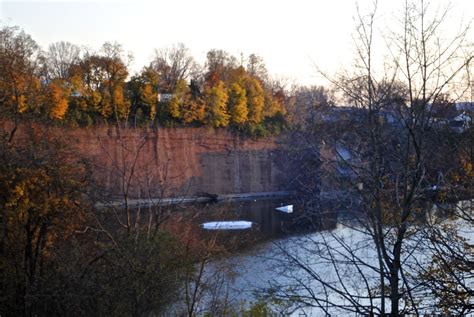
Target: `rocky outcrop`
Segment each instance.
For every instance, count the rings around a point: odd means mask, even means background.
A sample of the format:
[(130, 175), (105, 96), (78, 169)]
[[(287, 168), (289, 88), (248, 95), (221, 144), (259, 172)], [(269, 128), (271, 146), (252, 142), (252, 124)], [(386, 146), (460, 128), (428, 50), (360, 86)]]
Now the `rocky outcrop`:
[[(96, 126), (89, 128), (68, 129), (35, 125), (34, 129), (36, 134), (41, 134), (44, 139), (59, 137), (74, 148), (82, 156), (90, 160), (95, 177), (108, 194), (119, 197), (126, 193), (132, 198), (183, 196), (193, 196), (201, 193), (224, 194), (283, 190), (285, 182), (284, 164), (276, 138), (252, 140), (233, 135), (228, 130), (201, 128), (174, 128), (144, 129), (118, 128), (114, 126)], [(27, 128), (23, 126), (18, 131), (15, 138), (18, 142), (29, 137), (26, 132)], [(4, 123), (2, 128), (7, 129)]]

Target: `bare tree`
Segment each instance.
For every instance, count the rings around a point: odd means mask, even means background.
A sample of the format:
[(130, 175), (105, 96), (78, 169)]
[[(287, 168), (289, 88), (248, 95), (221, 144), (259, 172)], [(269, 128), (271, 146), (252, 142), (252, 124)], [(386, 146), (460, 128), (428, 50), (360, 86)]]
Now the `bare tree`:
[[(426, 269), (432, 259), (444, 255), (452, 260), (464, 252), (471, 250), (468, 245), (446, 241), (439, 232), (443, 233), (441, 220), (432, 224), (422, 219), (431, 206), (428, 188), (438, 183), (436, 169), (442, 167), (431, 164), (432, 159), (442, 154), (443, 143), (432, 143), (439, 137), (438, 130), (434, 129), (431, 105), (438, 102), (449, 89), (468, 89), (462, 79), (474, 56), (467, 40), (468, 27), (446, 40), (442, 39), (439, 31), (446, 20), (447, 10), (435, 11), (423, 1), (407, 2), (401, 18), (401, 30), (384, 34), (390, 57), (384, 59), (382, 67), (376, 62), (383, 54), (374, 43), (376, 39), (377, 5), (365, 16), (357, 9), (357, 24), (355, 36), (357, 57), (354, 69), (329, 80), (353, 107), (335, 109), (319, 122), (307, 126), (317, 132), (306, 134), (307, 142), (313, 148), (319, 148), (322, 182), (332, 182), (336, 188), (328, 195), (319, 195), (337, 202), (346, 202), (351, 210), (355, 202), (359, 211), (353, 211), (350, 219), (339, 219), (345, 228), (320, 235), (310, 235), (301, 241), (279, 245), (283, 253), (282, 263), (286, 266), (282, 273), (288, 277), (283, 287), (278, 286), (270, 288), (270, 295), (304, 307), (314, 306), (328, 314), (344, 311), (372, 315), (419, 314), (423, 312), (441, 310), (434, 303), (437, 295), (417, 273), (421, 267)], [(462, 294), (472, 294), (470, 281), (457, 299), (463, 300)], [(451, 254), (445, 253), (449, 244), (460, 246)], [(461, 304), (463, 314), (472, 309), (472, 304)], [(433, 252), (426, 254), (420, 246), (429, 244)], [(461, 271), (473, 261), (465, 256)], [(457, 181), (453, 179), (446, 187), (454, 188)], [(450, 276), (454, 281), (458, 274)], [(343, 208), (339, 203), (335, 208)]]
[(81, 50), (78, 46), (68, 42), (61, 41), (49, 45), (46, 55), (47, 71), (49, 79), (53, 79), (57, 78), (62, 79), (68, 79), (71, 75), (70, 71), (71, 67), (79, 62)]
[(250, 54), (248, 58), (247, 65), (247, 72), (251, 75), (260, 78), (263, 82), (267, 82), (268, 80), (268, 72), (262, 57), (258, 55), (254, 54)]
[(159, 76), (159, 82), (160, 80), (159, 88), (164, 91), (169, 92), (173, 91), (178, 81), (183, 80), (187, 80), (192, 73), (196, 71), (196, 64), (188, 48), (181, 43), (171, 47), (159, 50), (155, 50), (155, 57), (150, 66), (156, 71)]

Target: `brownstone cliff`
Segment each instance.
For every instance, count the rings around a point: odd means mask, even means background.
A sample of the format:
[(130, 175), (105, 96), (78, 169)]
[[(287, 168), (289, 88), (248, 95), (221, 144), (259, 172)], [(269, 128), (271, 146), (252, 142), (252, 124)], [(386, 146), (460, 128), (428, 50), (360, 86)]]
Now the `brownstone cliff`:
[[(276, 191), (285, 189), (285, 181), (284, 160), (275, 138), (253, 140), (237, 136), (224, 129), (194, 128), (169, 128), (147, 129), (118, 128), (114, 126), (97, 126), (86, 128), (69, 129), (47, 126), (33, 125), (36, 134), (41, 134), (44, 139), (59, 137), (92, 163), (94, 177), (110, 195), (120, 197), (126, 192), (130, 198), (166, 197), (175, 196), (191, 196), (202, 193), (221, 194)], [(16, 132), (15, 139), (19, 142), (29, 137), (24, 126)], [(3, 129), (8, 129), (8, 124), (2, 123)]]

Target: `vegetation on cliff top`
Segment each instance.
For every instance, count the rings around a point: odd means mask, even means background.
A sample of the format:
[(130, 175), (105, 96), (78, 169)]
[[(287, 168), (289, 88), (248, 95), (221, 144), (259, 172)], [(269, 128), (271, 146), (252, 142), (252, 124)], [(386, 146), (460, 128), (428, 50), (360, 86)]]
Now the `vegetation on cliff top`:
[(261, 136), (277, 133), (285, 127), (286, 97), (283, 89), (269, 80), (263, 60), (252, 53), (246, 63), (220, 50), (208, 51), (205, 67), (198, 65), (184, 45), (180, 44), (169, 49), (157, 50), (151, 63), (136, 74), (131, 75), (129, 68), (131, 57), (126, 55), (119, 44), (106, 43), (96, 52), (86, 50), (68, 42), (53, 43), (44, 52), (30, 36), (17, 27), (6, 26), (0, 29), (0, 101), (1, 113), (11, 118), (27, 117), (51, 123), (75, 126), (85, 126), (100, 122), (119, 122), (134, 126), (162, 126), (166, 127), (189, 126), (205, 126), (229, 128), (251, 136)]

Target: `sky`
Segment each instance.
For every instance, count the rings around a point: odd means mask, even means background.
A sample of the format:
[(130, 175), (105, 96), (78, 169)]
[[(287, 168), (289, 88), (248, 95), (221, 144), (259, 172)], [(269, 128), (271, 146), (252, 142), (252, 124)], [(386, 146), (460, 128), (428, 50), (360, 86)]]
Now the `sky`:
[[(165, 48), (177, 43), (184, 43), (198, 62), (204, 63), (206, 54), (211, 49), (222, 49), (236, 56), (254, 53), (263, 57), (270, 75), (307, 85), (324, 83), (322, 77), (317, 75), (316, 66), (331, 74), (351, 62), (354, 52), (352, 35), (354, 31), (355, 0), (165, 0), (74, 0), (0, 0), (0, 25), (18, 25), (45, 49), (51, 43), (63, 40), (97, 50), (105, 41), (121, 43), (125, 51), (133, 53), (132, 72), (137, 71), (150, 62), (155, 49)], [(404, 0), (379, 0), (379, 21), (392, 20), (401, 12)], [(468, 20), (474, 18), (474, 0), (452, 0), (452, 18)], [(363, 9), (371, 4), (373, 0), (358, 0), (359, 6)], [(432, 0), (436, 3), (445, 4), (444, 0)]]

